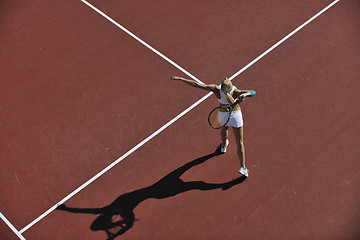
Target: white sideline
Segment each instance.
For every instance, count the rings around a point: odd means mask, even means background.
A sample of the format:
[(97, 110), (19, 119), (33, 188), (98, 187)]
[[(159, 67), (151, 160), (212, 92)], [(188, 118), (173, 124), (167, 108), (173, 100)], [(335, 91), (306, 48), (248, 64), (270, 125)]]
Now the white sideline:
[[(31, 227), (47, 215), (56, 209), (59, 204), (62, 204), (94, 181), (121, 161), (157, 135), (165, 129), (194, 108), (210, 96), (213, 94), (209, 93), (203, 97), (196, 102), (166, 124), (134, 147), (122, 156), (100, 172), (86, 182), (52, 207), (29, 224), (19, 231), (20, 235)], [(259, 56), (247, 65), (234, 74), (230, 79), (231, 80), (233, 79), (251, 66), (258, 61), (267, 54), (273, 50), (297, 32), (308, 24), (327, 10), (341, 0), (336, 0), (330, 4), (303, 24), (290, 33)], [(133, 34), (99, 10), (84, 0), (80, 0), (84, 3), (100, 14), (131, 36), (154, 52), (177, 68), (195, 80), (201, 83), (201, 81), (196, 78), (185, 70), (169, 59), (146, 43)]]
[(19, 231), (20, 233), (24, 232), (35, 224), (47, 215), (56, 209), (57, 207), (58, 206), (62, 204), (68, 200), (83, 189), (94, 181), (109, 170), (116, 165), (125, 158), (134, 152), (143, 145), (149, 141), (157, 135), (176, 121), (194, 108), (210, 96), (213, 94), (209, 93), (203, 97), (189, 107), (178, 115), (163, 126), (146, 138), (119, 158), (86, 182), (63, 199), (49, 209), (25, 227)]
[(88, 6), (101, 15), (109, 21), (115, 25), (126, 33), (145, 46), (155, 53), (168, 62), (177, 68), (184, 73), (189, 76), (196, 81), (202, 83), (201, 81), (184, 69), (174, 62), (164, 55), (158, 51), (141, 39), (124, 27), (115, 21), (97, 8), (88, 2), (84, 0), (81, 0), (82, 2)]

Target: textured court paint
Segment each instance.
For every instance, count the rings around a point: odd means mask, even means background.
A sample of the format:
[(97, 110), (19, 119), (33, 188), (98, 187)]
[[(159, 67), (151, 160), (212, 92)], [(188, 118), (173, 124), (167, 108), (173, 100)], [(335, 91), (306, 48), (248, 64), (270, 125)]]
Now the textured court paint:
[[(63, 199), (49, 209), (22, 229), (18, 232), (22, 233), (26, 231), (42, 219), (55, 210), (58, 205), (64, 203), (98, 178), (109, 170), (146, 143), (176, 121), (194, 108), (199, 104), (212, 95), (212, 93), (209, 93), (200, 99), (195, 103), (181, 113), (155, 132), (134, 147), (107, 167), (86, 182)], [(267, 54), (273, 50), (293, 35), (304, 27), (331, 7), (340, 0), (336, 0), (330, 4), (303, 24), (290, 33), (281, 40), (266, 51), (247, 65), (241, 69), (229, 78), (232, 80), (258, 61)], [(96, 8), (90, 4), (83, 0), (80, 0), (84, 3), (121, 29), (151, 50), (186, 74), (199, 82), (202, 82), (196, 78), (159, 52), (146, 43), (142, 40), (113, 20)]]
[(0, 217), (9, 227), (18, 237), (18, 238), (22, 240), (26, 240), (16, 228), (12, 225), (10, 221), (8, 221), (8, 220), (0, 211)]

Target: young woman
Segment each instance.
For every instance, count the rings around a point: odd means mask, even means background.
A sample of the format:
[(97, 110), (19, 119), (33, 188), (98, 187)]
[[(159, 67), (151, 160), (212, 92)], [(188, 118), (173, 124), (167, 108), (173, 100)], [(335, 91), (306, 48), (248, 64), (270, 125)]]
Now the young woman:
[[(220, 86), (213, 84), (205, 84), (199, 83), (195, 81), (180, 77), (172, 76), (169, 80), (177, 80), (185, 83), (191, 86), (208, 91), (212, 91), (218, 100), (220, 105), (228, 105), (232, 103), (238, 98), (252, 97), (257, 93), (253, 90), (240, 90), (233, 86), (231, 81), (227, 77), (222, 81)], [(237, 104), (234, 109), (227, 124), (221, 130), (221, 152), (225, 153), (229, 144), (228, 135), (228, 127), (231, 126), (235, 135), (236, 142), (237, 146), (237, 151), (239, 159), (240, 165), (239, 173), (247, 177), (249, 172), (245, 165), (245, 154), (243, 132), (243, 120), (241, 110), (239, 105)]]

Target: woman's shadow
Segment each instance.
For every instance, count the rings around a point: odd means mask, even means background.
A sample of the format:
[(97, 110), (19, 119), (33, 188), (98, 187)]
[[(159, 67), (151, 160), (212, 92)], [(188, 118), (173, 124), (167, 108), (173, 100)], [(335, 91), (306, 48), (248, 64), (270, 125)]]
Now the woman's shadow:
[(192, 190), (201, 190), (203, 191), (221, 188), (222, 190), (226, 190), (244, 181), (246, 179), (245, 175), (224, 183), (208, 183), (201, 181), (195, 181), (185, 182), (180, 178), (186, 171), (195, 166), (201, 164), (210, 159), (221, 154), (220, 148), (217, 148), (215, 152), (212, 153), (189, 162), (170, 173), (151, 186), (130, 192), (124, 194), (120, 196), (113, 202), (109, 205), (101, 208), (76, 208), (68, 207), (65, 205), (61, 205), (56, 209), (74, 213), (83, 213), (100, 215), (93, 222), (90, 227), (91, 230), (96, 231), (102, 230), (106, 232), (109, 240), (123, 234), (132, 227), (136, 219), (133, 211), (138, 204), (149, 198), (160, 199), (171, 197), (184, 192)]

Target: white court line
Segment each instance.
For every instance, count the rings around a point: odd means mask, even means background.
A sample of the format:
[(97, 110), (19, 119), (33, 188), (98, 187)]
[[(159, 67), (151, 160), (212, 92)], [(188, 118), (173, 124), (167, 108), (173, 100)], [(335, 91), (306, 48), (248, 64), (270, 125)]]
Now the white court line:
[(247, 69), (259, 60), (270, 52), (281, 44), (297, 32), (301, 29), (307, 25), (326, 11), (338, 2), (341, 0), (336, 0), (330, 4), (319, 12), (297, 28), (286, 36), (260, 55), (247, 65), (237, 72), (230, 78), (229, 79), (231, 80), (236, 77)]
[(86, 182), (52, 207), (40, 216), (25, 227), (18, 232), (22, 233), (24, 232), (28, 229), (47, 215), (56, 209), (57, 207), (58, 206), (62, 204), (68, 200), (83, 189), (94, 181), (112, 168), (125, 158), (127, 157), (153, 138), (164, 130), (175, 122), (202, 102), (210, 96), (213, 94), (209, 93), (203, 97), (196, 102), (181, 113), (167, 123), (149, 136), (142, 141), (115, 161), (108, 166)]
[(201, 81), (184, 69), (167, 57), (158, 51), (141, 39), (134, 34), (118, 23), (104, 13), (94, 6), (88, 2), (84, 0), (81, 0), (82, 2), (88, 6), (101, 15), (109, 21), (115, 25), (129, 35), (135, 39), (148, 48), (152, 51), (171, 64), (190, 77), (198, 82), (202, 83)]
[[(18, 232), (23, 233), (43, 218), (56, 209), (59, 204), (62, 204), (68, 200), (76, 194), (94, 181), (121, 161), (157, 135), (165, 129), (194, 108), (210, 96), (213, 94), (209, 93), (200, 99), (195, 103), (181, 113), (155, 132), (134, 147), (122, 156), (100, 172), (86, 182), (52, 207)], [(303, 24), (299, 27), (286, 36), (281, 40), (275, 44), (262, 54), (247, 65), (234, 74), (230, 79), (233, 79), (259, 60), (286, 40), (308, 24), (327, 10), (335, 4), (341, 0), (336, 0), (326, 7)], [(100, 11), (96, 10), (92, 7), (96, 11), (102, 15), (107, 19), (116, 25), (123, 29), (123, 27), (110, 18)], [(126, 31), (130, 36), (135, 36), (134, 38), (139, 41), (139, 38), (127, 30)], [(142, 44), (146, 45), (147, 47), (153, 51), (151, 47), (140, 39)], [(169, 62), (175, 66), (171, 60), (167, 58), (163, 58)], [(185, 71), (182, 71), (196, 80), (197, 79)], [(154, 49), (159, 56), (163, 56), (162, 54)], [(85, 0), (80, 0), (90, 6)], [(176, 67), (181, 70), (182, 68)]]
[(0, 212), (0, 217), (9, 227), (21, 240), (26, 240), (21, 234), (10, 222), (11, 221), (7, 221), (9, 220)]

